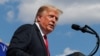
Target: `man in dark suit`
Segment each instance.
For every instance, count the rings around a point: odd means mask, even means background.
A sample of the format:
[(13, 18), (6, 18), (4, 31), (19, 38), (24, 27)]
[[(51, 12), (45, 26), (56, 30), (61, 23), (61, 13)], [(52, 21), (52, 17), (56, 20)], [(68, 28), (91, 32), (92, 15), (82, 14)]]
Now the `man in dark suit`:
[(29, 24), (27, 24), (23, 25), (16, 30), (11, 40), (9, 47), (8, 46), (7, 56), (50, 56), (50, 53), (48, 49), (47, 38), (45, 37), (46, 38), (42, 37), (45, 35), (45, 36), (53, 31), (55, 27), (58, 20), (59, 15), (62, 14), (62, 11), (59, 9), (51, 5), (43, 5), (45, 6), (41, 6), (37, 12), (35, 21), (33, 25)]

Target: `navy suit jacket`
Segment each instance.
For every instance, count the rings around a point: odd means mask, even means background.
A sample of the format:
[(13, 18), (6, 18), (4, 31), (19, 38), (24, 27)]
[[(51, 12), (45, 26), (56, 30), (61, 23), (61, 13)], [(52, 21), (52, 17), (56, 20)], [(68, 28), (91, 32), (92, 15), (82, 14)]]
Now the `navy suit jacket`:
[(32, 24), (26, 24), (24, 25), (23, 25), (16, 30), (12, 38), (9, 46), (7, 52), (7, 56), (47, 56), (46, 48), (41, 34), (37, 26), (35, 25), (37, 24), (30, 25)]

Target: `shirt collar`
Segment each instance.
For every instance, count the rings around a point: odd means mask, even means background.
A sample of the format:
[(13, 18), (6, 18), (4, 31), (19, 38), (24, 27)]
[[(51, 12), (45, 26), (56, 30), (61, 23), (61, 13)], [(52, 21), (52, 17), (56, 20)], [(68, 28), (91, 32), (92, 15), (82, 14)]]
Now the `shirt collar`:
[(41, 28), (40, 27), (39, 23), (37, 22), (35, 22), (35, 23), (39, 29), (42, 36), (44, 36), (44, 33), (43, 33)]

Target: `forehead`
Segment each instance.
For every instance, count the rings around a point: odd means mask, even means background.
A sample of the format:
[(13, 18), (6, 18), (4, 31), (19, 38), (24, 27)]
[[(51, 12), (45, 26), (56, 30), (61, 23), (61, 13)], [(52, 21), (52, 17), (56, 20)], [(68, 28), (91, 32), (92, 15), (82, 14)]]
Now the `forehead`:
[(55, 11), (43, 11), (45, 12), (41, 15), (44, 16), (52, 16), (56, 18), (60, 17), (59, 16), (59, 14)]

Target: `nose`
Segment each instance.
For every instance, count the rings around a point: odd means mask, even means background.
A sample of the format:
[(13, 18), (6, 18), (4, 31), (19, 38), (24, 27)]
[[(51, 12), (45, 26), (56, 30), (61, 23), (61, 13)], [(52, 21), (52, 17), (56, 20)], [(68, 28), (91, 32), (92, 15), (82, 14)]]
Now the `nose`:
[(56, 17), (53, 17), (52, 22), (55, 24), (57, 20)]

